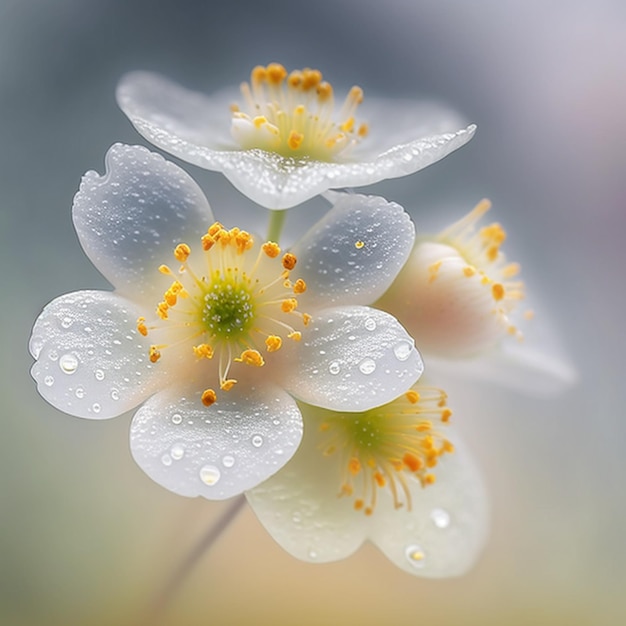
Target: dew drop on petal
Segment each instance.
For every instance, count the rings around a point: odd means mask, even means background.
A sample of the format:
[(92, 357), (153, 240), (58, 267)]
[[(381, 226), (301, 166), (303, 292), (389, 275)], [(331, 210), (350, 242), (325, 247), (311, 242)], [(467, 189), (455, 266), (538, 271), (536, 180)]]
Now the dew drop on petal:
[(170, 450), (170, 454), (173, 460), (178, 460), (182, 459), (185, 453), (185, 451), (184, 447), (180, 444), (174, 444)]
[(99, 413), (101, 410), (101, 405), (98, 403), (94, 403), (91, 408), (94, 413)]
[(112, 389), (110, 393), (111, 398), (115, 401), (119, 400), (120, 397), (118, 389)]
[(34, 358), (38, 359), (42, 349), (43, 349), (44, 342), (41, 337), (37, 337), (32, 339), (30, 347)]
[(61, 321), (61, 326), (65, 329), (69, 329), (72, 325), (73, 321), (71, 317), (67, 316), (65, 316)]
[(376, 364), (374, 360), (370, 358), (364, 358), (360, 363), (358, 367), (361, 372), (366, 375), (372, 374), (376, 369)]
[(372, 318), (367, 318), (364, 323), (365, 328), (369, 331), (374, 331), (376, 328), (376, 323), (374, 319)]
[(49, 387), (51, 387), (54, 383), (54, 377), (49, 375), (44, 378), (44, 384)]
[(409, 357), (413, 349), (413, 347), (410, 343), (405, 341), (402, 341), (394, 346), (393, 351), (396, 358), (400, 361), (406, 361)]
[(104, 370), (98, 369), (94, 371), (95, 378), (99, 381), (100, 381), (104, 380), (105, 376)]
[(445, 510), (440, 508), (436, 508), (431, 511), (430, 517), (435, 526), (442, 529), (447, 528), (450, 524), (450, 514)]
[(227, 468), (233, 467), (235, 463), (235, 458), (231, 455), (225, 455), (222, 459), (222, 464)]
[(169, 454), (164, 454), (161, 459), (162, 463), (166, 466), (170, 466), (172, 463), (172, 459)]
[(55, 350), (51, 350), (48, 355), (50, 360), (55, 361), (57, 361), (59, 357), (58, 358), (58, 354)]
[(83, 388), (82, 387), (78, 387), (75, 391), (75, 396), (80, 399), (84, 398), (85, 394), (85, 392)]
[(176, 413), (177, 414), (172, 415), (171, 420), (173, 424), (178, 425), (182, 423), (182, 417), (180, 414)]
[(405, 556), (407, 560), (414, 568), (419, 569), (423, 568), (425, 563), (425, 554), (420, 546), (415, 544), (407, 546), (405, 550)]
[(200, 470), (200, 478), (203, 483), (208, 486), (213, 486), (220, 480), (221, 474), (220, 470), (216, 467), (212, 465), (204, 465)]
[(330, 363), (329, 368), (329, 372), (334, 375), (340, 374), (339, 373), (341, 369), (340, 364), (338, 361), (334, 361)]
[(258, 448), (262, 446), (263, 444), (263, 438), (260, 434), (255, 434), (251, 439), (252, 444), (253, 446)]
[(59, 360), (59, 366), (64, 373), (70, 375), (75, 373), (78, 368), (79, 363), (77, 358), (72, 354), (64, 354)]
[(309, 558), (314, 559), (318, 558), (316, 557), (318, 556), (316, 551), (312, 549), (311, 548), (308, 552), (308, 554)]

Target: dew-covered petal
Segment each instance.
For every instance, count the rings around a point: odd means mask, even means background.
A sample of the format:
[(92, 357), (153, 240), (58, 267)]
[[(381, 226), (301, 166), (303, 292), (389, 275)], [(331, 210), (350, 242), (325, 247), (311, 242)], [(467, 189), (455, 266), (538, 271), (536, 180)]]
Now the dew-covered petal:
[(342, 470), (338, 462), (338, 455), (324, 456), (318, 446), (319, 440), (314, 421), (307, 421), (308, 412), (315, 411), (313, 407), (301, 405), (305, 421), (305, 433), (301, 446), (288, 464), (275, 475), (246, 493), (248, 501), (260, 521), (276, 542), (289, 553), (299, 559), (312, 562), (329, 562), (346, 558), (357, 550), (365, 539), (366, 519), (362, 512), (355, 512), (351, 498), (338, 498), (342, 477)]
[(155, 391), (162, 382), (159, 372), (148, 359), (149, 341), (138, 333), (135, 327), (136, 319), (141, 313), (133, 303), (113, 293), (96, 291), (80, 291), (59, 297), (47, 305), (35, 323), (29, 345), (31, 354), (36, 360), (31, 370), (40, 394), (56, 408), (75, 416), (96, 419), (110, 418), (132, 409)]
[(441, 459), (435, 470), (436, 483), (423, 488), (418, 481), (411, 481), (412, 506), (411, 511), (393, 509), (390, 494), (381, 493), (368, 533), (370, 538), (394, 564), (411, 574), (434, 578), (457, 576), (466, 572), (477, 560), (486, 540), (489, 524), (489, 514), (486, 492), (480, 475), (468, 454), (456, 436), (445, 433), (455, 442), (455, 452)]
[(286, 369), (283, 380), (286, 388), (298, 398), (310, 404), (334, 410), (361, 411), (389, 402), (410, 388), (423, 372), (423, 363), (412, 339), (394, 317), (382, 311), (362, 306), (344, 306), (315, 311), (313, 319), (303, 334), (301, 342), (283, 347)]
[(318, 307), (336, 304), (370, 304), (384, 293), (406, 262), (412, 249), (415, 237), (415, 228), (408, 215), (401, 206), (377, 196), (337, 193), (328, 193), (328, 199), (335, 203), (333, 209), (308, 232), (297, 244), (292, 251), (298, 259), (296, 274), (306, 282), (308, 290), (298, 299), (305, 310), (310, 303)]
[(190, 497), (201, 496), (214, 500), (225, 499), (234, 496), (259, 484), (280, 469), (293, 455), (302, 438), (302, 418), (295, 401), (283, 391), (270, 385), (244, 387), (241, 383), (228, 392), (221, 392), (215, 404), (205, 408), (201, 400), (202, 388), (177, 386), (156, 395), (143, 405), (133, 418), (131, 429), (131, 451), (137, 463), (154, 481), (177, 494)]
[(73, 204), (73, 219), (81, 243), (86, 253), (106, 278), (122, 293), (134, 299), (157, 301), (166, 286), (157, 269), (162, 264), (175, 263), (172, 251), (181, 240), (193, 245), (212, 223), (213, 219), (209, 204), (197, 184), (179, 167), (142, 147), (114, 144), (106, 155), (106, 173), (101, 175), (94, 171), (86, 172)]
[[(401, 105), (403, 112), (395, 125), (391, 117), (384, 119), (377, 113), (385, 107), (375, 103), (371, 108), (374, 119), (371, 146), (367, 149), (368, 137), (363, 140), (359, 149), (333, 163), (287, 157), (257, 149), (238, 150), (229, 136), (231, 125), (229, 103), (237, 99), (234, 91), (225, 91), (212, 98), (187, 90), (159, 76), (138, 71), (123, 78), (117, 91), (118, 103), (140, 134), (157, 146), (178, 157), (203, 168), (222, 172), (236, 188), (256, 202), (271, 209), (290, 208), (331, 188), (355, 187), (413, 173), (443, 158), (469, 141), (475, 132), (475, 125), (459, 129), (452, 125), (453, 115), (446, 111), (433, 113), (437, 107), (417, 105), (416, 111), (422, 111), (425, 119), (416, 119)], [(390, 145), (389, 138), (397, 138), (402, 143)]]

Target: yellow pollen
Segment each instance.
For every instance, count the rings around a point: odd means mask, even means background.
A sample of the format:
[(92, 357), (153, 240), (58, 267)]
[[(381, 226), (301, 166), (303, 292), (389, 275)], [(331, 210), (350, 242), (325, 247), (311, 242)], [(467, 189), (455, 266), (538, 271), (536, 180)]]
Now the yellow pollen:
[(463, 268), (463, 272), (466, 277), (471, 277), (475, 275), (476, 273), (476, 268), (472, 266), (467, 266)]
[(245, 363), (243, 364), (259, 367), (263, 366), (264, 362), (263, 358), (260, 353), (256, 350), (251, 349), (247, 349), (242, 352), (239, 358), (235, 358), (234, 361)]
[(414, 390), (410, 390), (405, 394), (407, 398), (412, 404), (416, 404), (419, 401), (420, 397), (419, 393)]
[(306, 284), (304, 280), (302, 279), (297, 279), (293, 286), (293, 292), (298, 295), (304, 293), (306, 290)]
[(285, 68), (280, 64), (276, 63), (272, 63), (267, 66), (267, 79), (271, 82), (275, 84), (279, 84), (286, 78), (287, 74)]
[(157, 347), (153, 345), (154, 346), (150, 346), (149, 353), (149, 359), (152, 363), (156, 363), (160, 358), (161, 354), (157, 348)]
[(174, 256), (176, 260), (182, 263), (186, 262), (191, 252), (190, 248), (186, 243), (182, 243), (177, 245), (174, 251)]
[(353, 117), (349, 117), (344, 123), (340, 125), (341, 130), (345, 132), (349, 132), (353, 131), (355, 123), (355, 121)]
[(204, 343), (197, 346), (193, 346), (193, 351), (197, 358), (202, 358), (211, 359), (214, 354), (214, 350), (209, 344)]
[(289, 313), (295, 310), (297, 307), (298, 301), (294, 298), (290, 298), (285, 300), (281, 303), (281, 310), (285, 313)]
[(441, 418), (442, 422), (448, 422), (450, 418), (452, 415), (452, 411), (449, 409), (444, 409), (444, 411), (442, 411)]
[(169, 306), (168, 306), (167, 302), (160, 302), (157, 306), (157, 313), (160, 318), (164, 320), (169, 318), (168, 317), (168, 310)]
[(354, 501), (354, 505), (353, 505), (355, 510), (360, 510), (362, 509), (364, 505), (364, 501), (361, 499), (357, 499)]
[(207, 389), (202, 393), (201, 400), (204, 406), (208, 407), (215, 403), (217, 399), (217, 395), (213, 389)]
[(164, 265), (160, 265), (158, 269), (159, 271), (160, 272), (165, 275), (173, 275), (173, 273), (171, 269), (166, 265), (162, 264)]
[(305, 326), (309, 326), (308, 325), (312, 319), (312, 317), (308, 314), (304, 313), (302, 316), (302, 320)]
[(303, 141), (304, 137), (303, 133), (299, 133), (294, 130), (292, 130), (289, 135), (288, 140), (288, 144), (291, 149), (295, 151), (300, 147)]
[(433, 474), (427, 474), (424, 478), (424, 483), (427, 485), (431, 485), (435, 483), (436, 481), (436, 476)]
[(359, 126), (358, 133), (359, 137), (363, 138), (364, 137), (369, 133), (369, 128), (368, 124), (364, 123), (363, 123)]
[(143, 317), (139, 317), (137, 321), (137, 330), (141, 335), (146, 336), (147, 336), (148, 332), (148, 330), (145, 324), (145, 318)]
[(406, 452), (403, 458), (403, 462), (406, 467), (412, 472), (416, 472), (422, 467), (422, 463), (418, 457), (411, 453)]
[(297, 262), (296, 256), (290, 253), (286, 253), (283, 257), (282, 262), (283, 267), (288, 270), (293, 270)]
[(226, 379), (220, 382), (220, 388), (225, 391), (229, 391), (237, 382), (237, 380), (235, 379)]
[(355, 475), (359, 473), (361, 469), (361, 464), (358, 458), (351, 458), (348, 464), (348, 468), (349, 472), (353, 475)]
[(268, 352), (274, 352), (280, 349), (282, 345), (282, 340), (279, 336), (271, 335), (266, 338), (265, 342), (266, 346)]
[(502, 284), (498, 283), (495, 283), (497, 284), (492, 285), (492, 295), (494, 299), (494, 300), (499, 301), (503, 299), (505, 295), (505, 290)]
[(499, 246), (497, 245), (493, 245), (489, 247), (488, 247), (486, 251), (486, 255), (489, 261), (493, 262), (497, 259), (499, 252)]
[(278, 244), (274, 242), (265, 242), (262, 247), (263, 252), (270, 258), (276, 258), (280, 254), (281, 250)]
[(297, 331), (295, 331), (288, 334), (287, 337), (295, 341), (300, 341), (302, 337), (302, 336), (301, 332)]
[(355, 242), (355, 248), (360, 249), (362, 249), (364, 246), (365, 245), (364, 242), (359, 240)]

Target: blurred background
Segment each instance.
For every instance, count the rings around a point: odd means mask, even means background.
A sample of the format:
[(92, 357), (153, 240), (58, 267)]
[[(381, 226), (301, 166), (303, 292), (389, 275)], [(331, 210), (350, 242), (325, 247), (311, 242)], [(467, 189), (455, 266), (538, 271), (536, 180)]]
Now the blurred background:
[[(539, 304), (537, 320), (579, 371), (581, 383), (558, 396), (534, 397), (485, 385), (450, 381), (450, 406), (485, 475), (493, 506), (493, 528), (486, 552), (473, 571), (459, 580), (427, 581), (401, 573), (370, 545), (342, 563), (319, 566), (298, 562), (281, 551), (246, 508), (201, 562), (161, 617), (162, 624), (342, 624), (427, 623), (431, 625), (613, 625), (626, 622), (625, 394), (623, 385), (626, 236), (624, 145), (626, 138), (626, 5), (620, 0), (570, 1), (364, 0), (276, 0), (264, 7), (253, 1), (54, 0), (0, 0), (0, 245), (2, 304), (0, 483), (0, 623), (13, 626), (139, 624), (169, 576), (225, 505), (180, 498), (153, 484), (132, 461), (128, 447), (129, 415), (99, 423), (65, 416), (41, 400), (29, 375), (28, 339), (32, 323), (46, 302), (69, 290), (109, 287), (82, 253), (71, 224), (70, 207), (82, 174), (90, 168), (102, 172), (104, 153), (113, 142), (143, 143), (114, 103), (114, 89), (121, 74), (132, 69), (154, 69), (187, 86), (207, 92), (245, 79), (253, 65), (278, 60), (290, 68), (317, 66), (336, 87), (360, 84), (368, 95), (439, 98), (479, 125), (477, 137), (465, 148), (419, 174), (367, 188), (403, 204), (421, 227), (439, 228), (486, 196), (494, 202), (492, 216), (508, 228), (507, 256), (522, 262), (528, 290)], [(247, 212), (251, 205), (219, 175), (184, 166), (202, 185), (218, 217)], [(314, 202), (289, 214), (287, 240), (316, 219)], [(259, 228), (266, 216), (256, 211)]]

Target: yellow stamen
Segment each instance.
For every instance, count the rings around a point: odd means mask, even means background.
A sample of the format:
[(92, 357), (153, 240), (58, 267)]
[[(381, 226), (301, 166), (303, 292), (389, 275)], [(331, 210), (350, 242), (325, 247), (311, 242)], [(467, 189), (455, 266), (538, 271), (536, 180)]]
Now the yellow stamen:
[(248, 349), (243, 351), (239, 357), (234, 359), (234, 361), (241, 362), (248, 365), (259, 367), (263, 366), (264, 362), (263, 358), (260, 353), (256, 350)]
[(265, 342), (266, 346), (268, 352), (274, 352), (280, 349), (282, 345), (282, 340), (279, 336), (271, 335), (266, 338)]
[(208, 407), (215, 403), (217, 399), (217, 395), (213, 389), (207, 389), (202, 393), (201, 400), (204, 406)]
[(182, 243), (177, 245), (174, 251), (174, 256), (176, 260), (182, 263), (186, 262), (191, 252), (190, 248), (186, 243)]
[(288, 270), (293, 270), (297, 262), (296, 256), (290, 253), (286, 253), (283, 257), (282, 262), (283, 267)]

